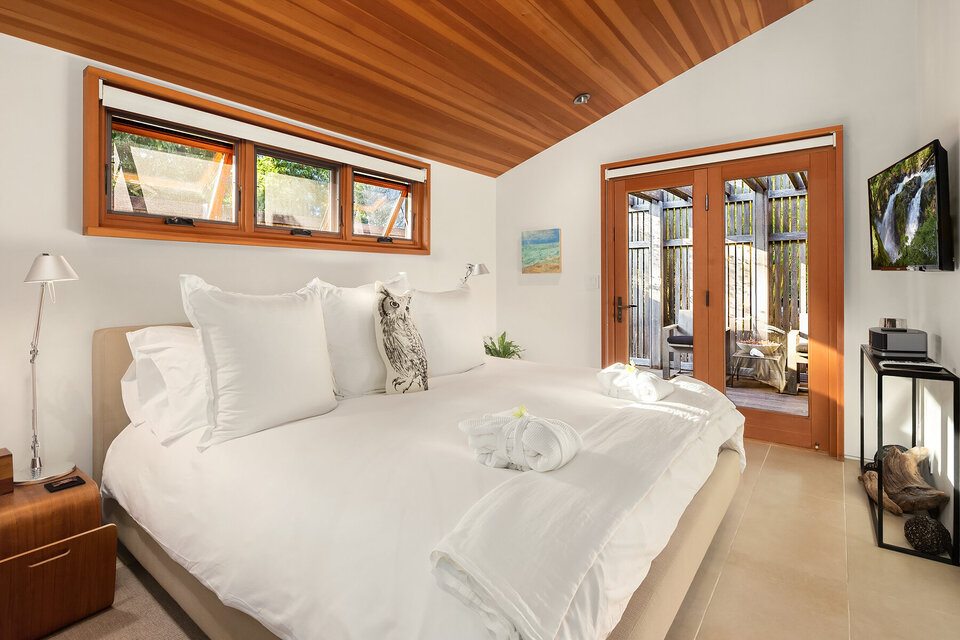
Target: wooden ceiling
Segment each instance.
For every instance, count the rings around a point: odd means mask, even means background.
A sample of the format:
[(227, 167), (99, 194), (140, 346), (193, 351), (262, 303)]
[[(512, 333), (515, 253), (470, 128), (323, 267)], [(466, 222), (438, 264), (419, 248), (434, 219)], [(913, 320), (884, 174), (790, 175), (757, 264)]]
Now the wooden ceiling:
[[(810, 1), (808, 0), (145, 0), (0, 0), (0, 31), (19, 37), (405, 152), (494, 176), (507, 170)], [(583, 91), (593, 95), (588, 105), (574, 106), (572, 98)]]

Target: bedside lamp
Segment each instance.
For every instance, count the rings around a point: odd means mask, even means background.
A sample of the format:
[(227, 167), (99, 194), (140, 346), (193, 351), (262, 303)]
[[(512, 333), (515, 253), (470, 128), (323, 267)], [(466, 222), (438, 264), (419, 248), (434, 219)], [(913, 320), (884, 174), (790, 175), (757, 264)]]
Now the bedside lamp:
[(73, 463), (60, 463), (45, 465), (41, 462), (38, 423), (38, 399), (36, 365), (44, 299), (48, 286), (51, 294), (51, 299), (55, 304), (55, 293), (53, 282), (78, 280), (78, 276), (63, 256), (41, 253), (34, 261), (24, 280), (27, 283), (37, 283), (41, 284), (37, 319), (30, 351), (30, 358), (32, 385), (32, 435), (31, 446), (32, 456), (29, 467), (15, 470), (14, 483), (23, 484), (37, 483), (69, 473), (76, 467)]
[(470, 276), (483, 275), (490, 273), (489, 269), (482, 263), (473, 264), (469, 262), (466, 266), (466, 273), (462, 278), (460, 284), (465, 285)]

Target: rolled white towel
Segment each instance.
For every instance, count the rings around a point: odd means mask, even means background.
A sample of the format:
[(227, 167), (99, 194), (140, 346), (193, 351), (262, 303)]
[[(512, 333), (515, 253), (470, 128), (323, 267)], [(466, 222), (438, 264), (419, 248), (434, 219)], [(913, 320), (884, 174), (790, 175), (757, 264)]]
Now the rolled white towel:
[(643, 402), (655, 402), (663, 399), (671, 394), (675, 388), (672, 383), (648, 371), (642, 371), (631, 365), (616, 363), (598, 372), (597, 377), (599, 383), (604, 394), (612, 397)]
[(580, 435), (569, 425), (563, 421), (532, 416), (521, 407), (516, 409), (495, 414), (486, 414), (480, 418), (459, 422), (459, 429), (468, 435), (468, 445), (475, 451), (478, 462), (491, 467), (545, 472), (560, 468), (572, 459), (580, 449), (582, 442)]

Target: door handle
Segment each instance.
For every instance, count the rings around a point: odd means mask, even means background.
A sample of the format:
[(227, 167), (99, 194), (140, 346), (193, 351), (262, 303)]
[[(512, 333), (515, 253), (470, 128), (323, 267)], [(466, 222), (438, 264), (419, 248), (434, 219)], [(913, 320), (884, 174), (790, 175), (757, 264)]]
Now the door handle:
[(617, 302), (615, 306), (616, 310), (616, 319), (618, 323), (622, 323), (622, 319), (623, 309), (631, 308), (635, 308), (638, 306), (635, 304), (623, 305), (622, 300), (622, 296), (617, 296)]

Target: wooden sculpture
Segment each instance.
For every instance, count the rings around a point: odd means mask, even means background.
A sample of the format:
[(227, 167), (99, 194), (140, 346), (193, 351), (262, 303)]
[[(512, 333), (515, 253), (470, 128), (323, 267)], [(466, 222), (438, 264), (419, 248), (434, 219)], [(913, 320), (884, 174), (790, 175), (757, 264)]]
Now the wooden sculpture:
[(917, 448), (902, 452), (892, 447), (883, 458), (883, 483), (885, 492), (904, 512), (911, 513), (940, 508), (949, 501), (949, 495), (929, 485), (922, 476), (919, 467), (926, 459), (923, 449)]
[[(858, 478), (863, 484), (868, 495), (876, 504), (877, 500), (877, 489), (878, 481), (876, 471), (867, 471)], [(902, 515), (903, 511), (897, 503), (890, 499), (885, 487), (883, 494), (883, 508), (896, 515)]]
[[(928, 469), (929, 461), (929, 451), (925, 448), (917, 447), (907, 450), (895, 447), (885, 447), (883, 455), (883, 504), (885, 509), (897, 515), (940, 508), (949, 501), (949, 496), (933, 487), (923, 478), (923, 471)], [(876, 471), (871, 470), (858, 477), (871, 499), (876, 503), (878, 480)]]

